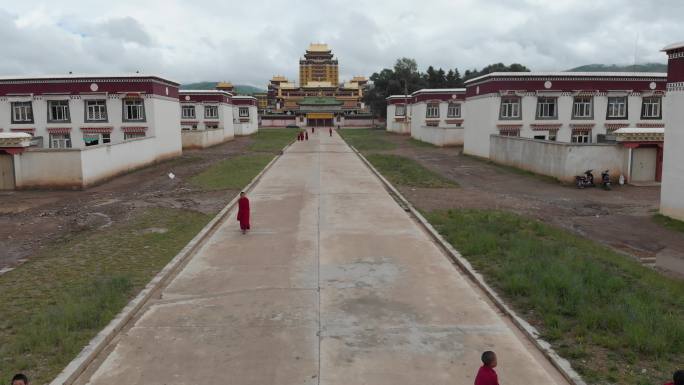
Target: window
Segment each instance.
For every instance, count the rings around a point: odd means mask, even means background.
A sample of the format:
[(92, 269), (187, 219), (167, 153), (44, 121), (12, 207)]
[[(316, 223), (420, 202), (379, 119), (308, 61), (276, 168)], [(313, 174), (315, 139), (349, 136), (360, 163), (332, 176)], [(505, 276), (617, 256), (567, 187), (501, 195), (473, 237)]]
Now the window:
[(591, 131), (587, 130), (581, 130), (579, 131), (575, 131), (572, 133), (571, 140), (572, 143), (591, 143), (592, 141)]
[(144, 104), (142, 99), (125, 99), (123, 103), (123, 121), (145, 121)]
[(556, 141), (557, 139), (557, 131), (550, 131), (549, 133), (548, 140), (551, 141)]
[(68, 100), (52, 100), (48, 102), (48, 122), (69, 122), (69, 109)]
[(506, 130), (498, 132), (501, 137), (502, 136), (519, 137), (520, 135), (520, 130)]
[(182, 108), (182, 118), (185, 119), (194, 119), (196, 116), (195, 112), (195, 108), (196, 107), (192, 106), (183, 105)]
[(538, 119), (553, 119), (557, 118), (557, 98), (553, 97), (538, 97), (537, 102), (537, 109), (536, 114)]
[(214, 123), (210, 124), (205, 124), (205, 128), (208, 129), (219, 129), (218, 124)]
[(12, 108), (12, 123), (33, 123), (32, 103), (30, 102), (11, 102)]
[(661, 119), (662, 114), (661, 104), (662, 100), (661, 97), (644, 97), (642, 104), (642, 110), (641, 117), (645, 119)]
[(521, 119), (520, 108), (520, 98), (502, 98), (501, 102), (500, 113), (500, 119)]
[(574, 98), (573, 107), (573, 119), (591, 119), (593, 116), (593, 98), (590, 96), (579, 96)]
[(84, 133), (83, 138), (86, 146), (92, 146), (111, 142), (110, 137), (110, 133)]
[(607, 118), (610, 119), (627, 119), (627, 97), (608, 97)]
[(68, 148), (72, 148), (70, 134), (50, 134), (50, 148), (59, 149)]
[(127, 140), (141, 138), (147, 137), (146, 136), (145, 132), (125, 132), (124, 135), (124, 140)]
[(218, 106), (205, 106), (205, 118), (214, 118), (214, 119), (218, 118)]
[(431, 103), (427, 105), (426, 112), (426, 118), (439, 118), (439, 104), (435, 103)]
[(546, 136), (544, 135), (535, 135), (534, 138), (536, 140), (546, 140)]
[(406, 106), (403, 104), (397, 104), (395, 107), (395, 116), (405, 116), (406, 114)]
[(458, 103), (449, 103), (447, 113), (447, 117), (460, 117), (461, 115), (461, 105)]
[(239, 107), (239, 117), (249, 117), (249, 108), (247, 107)]
[(107, 115), (106, 100), (85, 100), (86, 112), (86, 121), (103, 122), (107, 122)]

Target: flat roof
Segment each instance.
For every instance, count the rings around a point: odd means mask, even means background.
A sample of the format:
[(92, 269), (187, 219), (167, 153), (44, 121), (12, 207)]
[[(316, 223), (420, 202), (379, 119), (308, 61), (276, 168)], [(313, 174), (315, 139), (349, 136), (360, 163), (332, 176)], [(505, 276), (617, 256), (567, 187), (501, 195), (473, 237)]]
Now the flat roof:
[(249, 99), (258, 100), (255, 97), (247, 95), (233, 95), (232, 98), (235, 99)]
[(178, 94), (193, 94), (191, 93), (198, 94), (224, 94), (229, 96), (233, 96), (230, 92), (222, 90), (210, 89), (206, 90), (186, 89), (180, 89)]
[(674, 43), (667, 46), (660, 50), (663, 51), (668, 51), (681, 48), (684, 48), (684, 41), (679, 41), (681, 42)]
[(387, 97), (386, 100), (395, 99), (406, 99), (411, 97), (411, 95), (391, 95)]
[(0, 76), (0, 82), (9, 81), (33, 81), (54, 80), (58, 81), (63, 80), (87, 80), (91, 81), (95, 80), (118, 79), (154, 79), (169, 83), (176, 85), (180, 85), (178, 82), (172, 81), (157, 75), (151, 74), (129, 73), (127, 74), (54, 74), (32, 75), (6, 75)]
[(595, 78), (663, 78), (664, 81), (667, 77), (667, 73), (645, 72), (493, 72), (466, 81), (465, 83), (467, 84), (493, 77), (521, 77), (519, 78), (549, 77), (586, 78), (584, 77)]
[(622, 127), (612, 132), (615, 134), (660, 134), (664, 133), (665, 129), (664, 127)]
[(462, 92), (466, 92), (466, 88), (444, 88), (442, 89), (421, 89), (416, 91), (412, 93), (412, 95), (416, 95), (422, 93), (447, 93)]

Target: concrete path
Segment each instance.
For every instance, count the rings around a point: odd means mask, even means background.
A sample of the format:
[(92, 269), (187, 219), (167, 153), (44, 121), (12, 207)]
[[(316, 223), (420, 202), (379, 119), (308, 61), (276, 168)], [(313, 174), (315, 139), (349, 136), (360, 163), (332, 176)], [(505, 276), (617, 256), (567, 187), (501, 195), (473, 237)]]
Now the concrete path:
[(482, 350), (494, 350), (499, 354), (501, 384), (565, 384), (562, 378), (518, 332), (450, 262), (426, 233), (398, 206), (375, 177), (340, 138), (320, 131), (307, 142), (296, 142), (269, 170), (251, 193), (253, 232), (241, 236), (233, 213), (138, 320), (117, 341), (100, 366), (79, 383), (98, 385), (143, 384), (330, 385), (473, 384)]

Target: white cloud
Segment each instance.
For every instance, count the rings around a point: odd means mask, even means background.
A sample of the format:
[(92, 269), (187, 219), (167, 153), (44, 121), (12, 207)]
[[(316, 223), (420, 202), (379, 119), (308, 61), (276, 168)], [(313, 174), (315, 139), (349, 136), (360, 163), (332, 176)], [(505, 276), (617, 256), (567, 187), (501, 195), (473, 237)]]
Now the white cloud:
[(180, 81), (221, 80), (264, 86), (272, 74), (281, 74), (296, 80), (298, 60), (310, 42), (321, 41), (329, 43), (340, 61), (342, 79), (359, 74), (366, 75), (392, 65), (397, 57), (414, 57), (422, 69), (430, 65), (446, 68), (478, 68), (494, 62), (519, 62), (537, 70), (560, 70), (588, 63), (628, 63), (634, 59), (636, 36), (638, 62), (665, 61), (659, 49), (670, 42), (684, 39), (684, 24), (678, 19), (684, 12), (684, 1), (674, 0), (653, 2), (617, 0), (571, 0), (561, 1), (521, 0), (480, 1), (472, 0), (433, 0), (421, 3), (407, 0), (377, 1), (319, 0), (227, 2), (218, 0), (195, 2), (172, 0), (98, 2), (73, 0), (58, 3), (41, 1), (4, 2), (0, 0), (0, 39), (3, 43), (3, 58), (0, 62), (0, 74), (26, 74), (80, 72), (94, 73), (135, 71), (152, 72)]

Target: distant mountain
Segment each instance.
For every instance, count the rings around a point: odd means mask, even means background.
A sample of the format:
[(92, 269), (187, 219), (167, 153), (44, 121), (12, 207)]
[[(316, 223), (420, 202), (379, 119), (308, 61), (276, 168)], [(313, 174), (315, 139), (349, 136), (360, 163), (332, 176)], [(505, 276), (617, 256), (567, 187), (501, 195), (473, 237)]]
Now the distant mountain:
[[(218, 82), (198, 82), (196, 83), (183, 84), (179, 87), (182, 89), (192, 90), (205, 89), (214, 89), (217, 83)], [(237, 94), (247, 95), (251, 95), (255, 93), (266, 92), (266, 90), (258, 88), (253, 86), (247, 85), (240, 85), (236, 84), (234, 87)]]
[(593, 64), (585, 65), (567, 70), (566, 72), (660, 72), (664, 73), (667, 72), (667, 64), (659, 63), (645, 63), (647, 64), (625, 65), (619, 65), (613, 64), (609, 65), (601, 64)]

